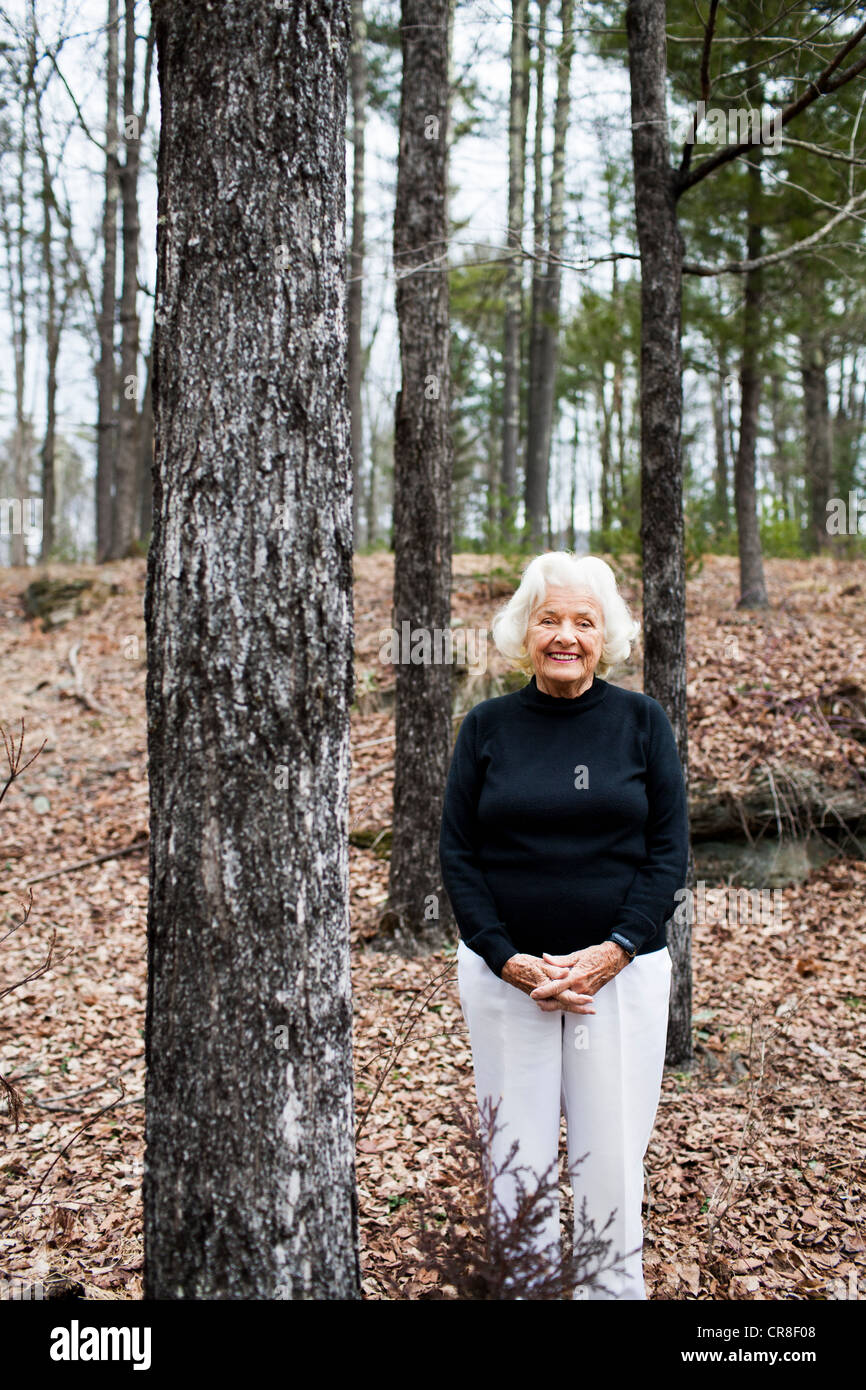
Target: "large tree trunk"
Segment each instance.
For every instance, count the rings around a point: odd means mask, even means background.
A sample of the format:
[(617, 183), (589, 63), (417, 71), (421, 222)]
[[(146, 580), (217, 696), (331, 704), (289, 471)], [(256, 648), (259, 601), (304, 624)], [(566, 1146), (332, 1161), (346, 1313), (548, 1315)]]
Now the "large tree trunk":
[(394, 228), (394, 256), (402, 383), (396, 401), (394, 455), (394, 538), (395, 560), (393, 617), (396, 633), (424, 630), (432, 654), (419, 663), (407, 660), (408, 653), (397, 652), (396, 673), (394, 813), (388, 911), (382, 918), (383, 940), (401, 950), (437, 949), (450, 937), (451, 913), (441, 879), (438, 850), (442, 798), (452, 747), (450, 629), (452, 439), (450, 421), (450, 343), (447, 182), (451, 0), (403, 0), (401, 15), (402, 59), (399, 160)]
[(138, 249), (139, 239), (138, 184), (140, 161), (140, 147), (147, 116), (152, 57), (153, 35), (149, 36), (144, 70), (143, 107), (140, 118), (135, 112), (134, 97), (135, 57), (134, 0), (125, 0), (124, 108), (125, 158), (120, 177), (122, 212), (123, 273), (120, 312), (121, 334), (121, 387), (119, 405), (119, 431), (113, 503), (111, 557), (120, 559), (131, 553), (138, 534), (141, 452), (141, 419), (139, 403), (143, 395), (139, 372)]
[(504, 295), (505, 305), (503, 349), (503, 419), (501, 481), (502, 498), (501, 521), (507, 535), (514, 527), (517, 506), (521, 379), (521, 339), (523, 292), (523, 267), (522, 236), (523, 230), (529, 53), (528, 30), (528, 0), (512, 0), (511, 77), (509, 116), (509, 167), (507, 243), (510, 253), (506, 271)]
[(565, 150), (570, 108), (569, 82), (574, 45), (573, 24), (573, 0), (561, 0), (560, 10), (562, 37), (557, 59), (557, 90), (554, 109), (554, 137), (552, 161), (549, 232), (545, 271), (541, 286), (537, 344), (536, 386), (531, 405), (527, 451), (527, 518), (534, 543), (541, 543), (549, 505), (548, 494), (559, 336), (559, 314), (561, 283), (561, 260), (564, 236), (564, 196)]
[(362, 400), (363, 362), (362, 334), (365, 219), (365, 152), (367, 71), (365, 45), (366, 31), (363, 0), (352, 0), (352, 37), (350, 63), (352, 114), (353, 179), (352, 192), (352, 236), (348, 298), (348, 371), (353, 469), (353, 528), (356, 548), (360, 531), (363, 472), (363, 423)]
[(117, 420), (115, 408), (115, 380), (116, 372), (114, 338), (116, 303), (117, 237), (119, 182), (118, 135), (118, 0), (108, 0), (106, 33), (107, 69), (106, 162), (102, 228), (103, 266), (100, 312), (97, 324), (100, 348), (97, 370), (96, 560), (101, 563), (111, 552), (112, 504), (115, 458), (117, 446)]
[(826, 354), (820, 333), (809, 326), (801, 334), (801, 376), (803, 392), (804, 442), (806, 491), (809, 505), (810, 548), (819, 552), (827, 547), (829, 539), (827, 528), (827, 502), (833, 494), (831, 428), (828, 399)]
[[(764, 578), (756, 489), (757, 442), (761, 386), (759, 345), (761, 332), (762, 269), (758, 268), (747, 272), (744, 292), (743, 335), (740, 375), (740, 426), (735, 466), (735, 494), (740, 574), (740, 595), (737, 606), (752, 608), (766, 607), (768, 602)], [(747, 258), (752, 261), (762, 254), (761, 165), (761, 145), (757, 144), (748, 159), (748, 215)]]
[[(685, 622), (685, 581), (681, 438), (682, 394), (681, 363), (681, 310), (683, 245), (676, 212), (676, 179), (669, 162), (666, 104), (665, 0), (630, 0), (626, 13), (630, 70), (632, 138), (637, 232), (641, 259), (641, 534), (643, 562), (644, 691), (662, 704), (672, 723), (685, 776), (688, 782)], [(666, 927), (674, 967), (666, 1058), (671, 1065), (690, 1066), (692, 1058), (691, 1015), (692, 976), (689, 922), (670, 921)], [(689, 854), (688, 884), (694, 883), (694, 864)]]
[(215, 6), (208, 0), (153, 0), (162, 104), (153, 389), (156, 450), (153, 538), (147, 562), (148, 723), (151, 812), (145, 1205), (145, 1297), (169, 1299), (356, 1299), (359, 1295), (354, 1165), (347, 833), (350, 704), (353, 695), (352, 564), (345, 302), (345, 131), (350, 0), (290, 0), (279, 9), (269, 0)]

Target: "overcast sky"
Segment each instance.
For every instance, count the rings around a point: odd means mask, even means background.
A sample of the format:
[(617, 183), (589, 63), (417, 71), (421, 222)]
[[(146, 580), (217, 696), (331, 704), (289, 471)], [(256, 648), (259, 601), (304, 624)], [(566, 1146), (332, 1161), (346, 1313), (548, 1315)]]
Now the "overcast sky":
[[(453, 72), (477, 81), (478, 134), (461, 138), (451, 149), (452, 219), (462, 224), (451, 245), (452, 266), (503, 246), (507, 208), (507, 116), (511, 22), (508, 0), (463, 0), (455, 14)], [(578, 36), (571, 83), (572, 107), (566, 166), (568, 256), (582, 240), (590, 252), (607, 250), (607, 213), (600, 200), (597, 122), (602, 119), (610, 147), (628, 154), (630, 142), (628, 89), (626, 71), (587, 56), (585, 41)], [(383, 422), (391, 420), (398, 379), (391, 248), (397, 141), (391, 122), (371, 114), (367, 138), (367, 240), (365, 338), (378, 325), (366, 392), (370, 410)], [(37, 7), (44, 44), (53, 42), (59, 30), (71, 34), (60, 54), (60, 68), (92, 134), (100, 141), (104, 133), (104, 3), (40, 0)], [(98, 297), (104, 159), (101, 151), (80, 129), (70, 100), (59, 81), (52, 83), (49, 122), (56, 150), (72, 121), (62, 160), (62, 181), (73, 206), (77, 242), (89, 264), (94, 292)], [(64, 336), (59, 375), (59, 432), (75, 440), (92, 469), (95, 409), (93, 341), (72, 330)], [(150, 115), (142, 150), (140, 281), (152, 291), (155, 277), (155, 157), (159, 115), (159, 93), (154, 62)], [(44, 371), (34, 303), (26, 398), (39, 436), (44, 422)], [(11, 354), (4, 352), (0, 378), (0, 429), (8, 436), (13, 417)], [(584, 273), (564, 271), (561, 306), (566, 313), (577, 302)], [(150, 345), (152, 298), (140, 295), (142, 348)], [(136, 7), (141, 71), (150, 4), (140, 0)], [(552, 6), (547, 41), (552, 48), (559, 43), (558, 6)], [(15, 0), (2, 11), (16, 23), (23, 22), (25, 4)], [(554, 494), (559, 475), (571, 469), (571, 443), (554, 470)], [(555, 69), (549, 62), (545, 98), (550, 112), (555, 90)], [(589, 273), (601, 285), (609, 285), (610, 269), (607, 265)], [(4, 302), (0, 330), (8, 345), (10, 323)], [(6, 187), (14, 172), (13, 153), (6, 152)], [(595, 462), (588, 452), (578, 467), (585, 473)], [(588, 525), (587, 508), (581, 504), (577, 524)], [(574, 425), (563, 421), (563, 439), (571, 440)], [(347, 146), (348, 204), (352, 154)], [(89, 310), (82, 304), (76, 318), (86, 323)], [(39, 210), (34, 200), (30, 213), (35, 228)], [(389, 12), (396, 18), (400, 6), (393, 0)], [(566, 516), (554, 514), (554, 524), (565, 524)], [(528, 182), (526, 208), (530, 210), (532, 190)], [(457, 120), (466, 115), (458, 102)], [(577, 7), (577, 26), (584, 21)], [(618, 249), (634, 249), (626, 241)]]

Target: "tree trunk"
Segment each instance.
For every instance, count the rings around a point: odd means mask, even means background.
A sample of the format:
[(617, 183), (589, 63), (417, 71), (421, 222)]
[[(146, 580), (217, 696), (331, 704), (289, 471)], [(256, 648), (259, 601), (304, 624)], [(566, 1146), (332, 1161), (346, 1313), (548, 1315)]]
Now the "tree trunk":
[[(618, 484), (617, 513), (622, 524), (626, 519), (625, 438), (624, 368), (621, 341), (616, 341), (612, 389), (612, 413), (616, 428), (617, 454), (617, 466), (615, 472)], [(617, 328), (617, 339), (619, 339), (619, 332)]]
[(162, 106), (153, 381), (156, 459), (147, 596), (149, 769), (151, 806), (145, 1211), (145, 1297), (149, 1299), (355, 1299), (360, 1297), (353, 1153), (352, 1022), (348, 921), (349, 709), (353, 693), (351, 458), (346, 371), (345, 268), (345, 124), (350, 0), (213, 3), (153, 0)]
[(596, 384), (597, 410), (597, 429), (599, 436), (600, 499), (601, 511), (601, 528), (605, 546), (609, 541), (609, 533), (612, 521), (611, 506), (611, 412), (606, 403), (604, 395), (605, 385), (603, 374)]
[(546, 32), (547, 0), (538, 0), (538, 35), (535, 64), (535, 89), (536, 99), (533, 162), (533, 254), (531, 284), (529, 350), (527, 405), (527, 442), (525, 456), (524, 498), (525, 506), (525, 527), (532, 545), (537, 548), (541, 543), (547, 504), (545, 480), (538, 477), (537, 467), (540, 453), (537, 441), (538, 421), (538, 405), (542, 389), (542, 355), (544, 283), (544, 176), (543, 139), (545, 115), (544, 84), (546, 57)]
[[(626, 308), (618, 274), (618, 262), (614, 259), (611, 263), (611, 299), (614, 317), (612, 350), (613, 368), (612, 414), (616, 423), (618, 500), (617, 511), (620, 524), (625, 525), (627, 521), (626, 500), (626, 433), (625, 410), (625, 356), (623, 322)], [(616, 188), (609, 178), (608, 183), (608, 208), (610, 244), (614, 246), (618, 233), (618, 226), (616, 216)]]
[(804, 441), (806, 491), (809, 504), (810, 548), (819, 552), (827, 547), (829, 540), (827, 528), (827, 503), (833, 493), (831, 430), (828, 399), (826, 354), (820, 335), (811, 328), (805, 328), (801, 335), (801, 376), (803, 393)]
[(388, 909), (381, 922), (384, 941), (398, 950), (414, 951), (440, 948), (451, 936), (451, 913), (441, 880), (438, 850), (442, 798), (452, 748), (450, 626), (452, 440), (450, 422), (450, 349), (447, 182), (451, 0), (403, 0), (401, 13), (402, 67), (399, 158), (394, 229), (394, 256), (402, 383), (396, 401), (394, 455), (394, 627), (397, 632), (422, 630), (431, 649), (424, 660), (413, 662), (398, 650), (396, 668), (394, 814)]
[(573, 451), (571, 467), (568, 542), (569, 548), (574, 552), (576, 544), (577, 479), (578, 475), (579, 451), (579, 409), (576, 407), (574, 417), (573, 444)]
[(367, 71), (365, 45), (366, 31), (363, 0), (352, 0), (352, 37), (350, 63), (350, 78), (352, 105), (353, 184), (352, 189), (352, 238), (348, 295), (348, 372), (353, 468), (353, 520), (354, 542), (357, 548), (360, 530), (363, 471), (363, 422), (362, 399), (363, 363), (362, 336), (365, 216), (365, 155)]
[(866, 391), (859, 389), (858, 368), (858, 357), (855, 352), (850, 361), (850, 370), (845, 371), (843, 360), (837, 407), (832, 418), (831, 438), (832, 442), (832, 473), (839, 496), (847, 498), (849, 492), (856, 489), (866, 407)]
[[(641, 439), (641, 531), (643, 570), (644, 691), (662, 704), (672, 723), (687, 784), (688, 766), (686, 688), (684, 528), (682, 498), (681, 416), (682, 412), (681, 312), (683, 245), (676, 212), (676, 179), (669, 162), (666, 104), (665, 0), (630, 0), (626, 13), (630, 71), (632, 138), (637, 234), (641, 259), (641, 352), (640, 375)], [(690, 1066), (692, 1058), (691, 1015), (692, 992), (690, 926), (672, 919), (666, 926), (674, 966), (666, 1058), (671, 1065)], [(694, 863), (690, 851), (687, 883), (694, 884)]]
[(370, 439), (370, 459), (369, 472), (364, 500), (365, 514), (365, 532), (367, 544), (371, 546), (377, 542), (379, 533), (378, 520), (378, 484), (381, 458), (382, 470), (391, 454), (391, 432), (389, 427), (387, 444), (383, 447), (383, 441), (377, 426), (371, 426)]
[(503, 419), (501, 485), (502, 493), (501, 522), (507, 535), (514, 529), (517, 506), (520, 421), (523, 278), (522, 234), (523, 230), (529, 53), (528, 30), (528, 0), (512, 0), (511, 75), (509, 118), (508, 246), (510, 253), (506, 271), (504, 298), (505, 302), (503, 356)]
[(528, 444), (527, 476), (533, 479), (527, 509), (532, 537), (540, 536), (539, 521), (549, 510), (548, 494), (560, 323), (561, 260), (564, 237), (564, 195), (565, 151), (570, 109), (570, 72), (574, 46), (573, 23), (573, 0), (561, 0), (562, 38), (557, 60), (557, 90), (554, 109), (554, 134), (550, 202), (550, 217), (546, 269), (541, 288), (541, 308), (539, 324), (537, 373), (538, 389), (533, 401)]
[(28, 113), (34, 86), (35, 54), (35, 37), (31, 30), (28, 34), (28, 70), (22, 85), (15, 196), (16, 225), (14, 237), (8, 225), (6, 238), (9, 251), (9, 304), (12, 327), (14, 362), (15, 419), (12, 444), (13, 494), (20, 508), (21, 525), (12, 524), (10, 539), (10, 563), (14, 566), (24, 566), (28, 563), (25, 539), (25, 516), (29, 511), (31, 452), (30, 443), (32, 427), (27, 415), (25, 399), (28, 334), (28, 297), (26, 243), (28, 237), (27, 220), (27, 189), (26, 185)]
[(726, 424), (726, 407), (725, 388), (726, 366), (720, 361), (719, 373), (713, 385), (712, 412), (715, 450), (714, 501), (715, 518), (719, 535), (727, 535), (729, 531), (729, 463)]
[(145, 377), (145, 385), (141, 416), (141, 449), (139, 459), (138, 507), (138, 534), (144, 541), (151, 535), (153, 521), (152, 512), (153, 427), (152, 372), (152, 346), (146, 362)]
[(139, 373), (138, 254), (139, 233), (138, 186), (141, 140), (146, 122), (152, 58), (153, 35), (149, 35), (144, 73), (143, 108), (140, 118), (134, 110), (135, 55), (134, 0), (125, 0), (124, 104), (124, 139), (126, 154), (120, 177), (122, 212), (123, 277), (120, 312), (121, 334), (121, 385), (119, 405), (119, 437), (116, 461), (112, 521), (111, 558), (123, 558), (131, 553), (138, 533), (141, 454), (141, 420), (139, 403), (144, 393)]
[(106, 33), (107, 55), (107, 98), (105, 187), (102, 224), (103, 264), (100, 312), (97, 324), (100, 348), (96, 372), (97, 382), (96, 563), (106, 560), (111, 550), (112, 505), (115, 457), (117, 446), (117, 421), (115, 403), (115, 377), (114, 332), (116, 305), (117, 237), (119, 183), (118, 136), (118, 0), (108, 0)]
[[(735, 466), (735, 499), (737, 520), (740, 575), (740, 594), (737, 607), (757, 608), (766, 607), (768, 603), (764, 578), (756, 493), (757, 436), (761, 389), (759, 348), (761, 328), (762, 269), (748, 270), (745, 279), (743, 325), (743, 341), (740, 375), (740, 426)], [(756, 144), (748, 160), (748, 214), (747, 259), (755, 259), (762, 254), (761, 165), (761, 144)]]
[(795, 501), (790, 454), (786, 439), (786, 401), (782, 373), (778, 370), (771, 373), (769, 398), (774, 456), (773, 457), (773, 474), (780, 498), (785, 519), (791, 521), (797, 517), (797, 507)]
[(57, 369), (61, 332), (60, 314), (58, 310), (57, 277), (53, 246), (53, 194), (48, 154), (45, 141), (41, 115), (41, 94), (37, 94), (35, 106), (38, 146), (42, 177), (41, 199), (43, 220), (41, 241), (42, 265), (46, 288), (45, 313), (46, 382), (45, 389), (46, 422), (41, 451), (42, 530), (40, 556), (43, 563), (48, 560), (54, 545), (56, 494), (55, 457), (57, 405)]

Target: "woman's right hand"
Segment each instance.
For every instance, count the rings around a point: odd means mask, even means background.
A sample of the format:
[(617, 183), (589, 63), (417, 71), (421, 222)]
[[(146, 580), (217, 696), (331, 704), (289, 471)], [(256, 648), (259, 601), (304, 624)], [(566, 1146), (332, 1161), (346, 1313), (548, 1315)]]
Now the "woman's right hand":
[[(503, 981), (529, 994), (541, 984), (549, 983), (551, 977), (541, 957), (519, 952), (507, 960), (500, 975)], [(595, 1013), (592, 995), (576, 993), (570, 990), (564, 990), (552, 997), (534, 1001), (542, 1011), (563, 1011), (584, 1014)]]

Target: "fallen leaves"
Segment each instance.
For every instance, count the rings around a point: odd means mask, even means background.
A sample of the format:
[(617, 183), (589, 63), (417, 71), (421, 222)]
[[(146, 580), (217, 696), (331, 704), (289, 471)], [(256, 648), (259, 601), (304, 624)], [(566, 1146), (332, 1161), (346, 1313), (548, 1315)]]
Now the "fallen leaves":
[[(782, 928), (698, 922), (694, 931), (696, 1066), (690, 1074), (667, 1072), (646, 1166), (645, 1265), (649, 1296), (656, 1299), (808, 1299), (862, 1295), (864, 1259), (863, 1114), (866, 862), (838, 857), (783, 891)], [(0, 1119), (6, 1150), (0, 1174), (0, 1276), (82, 1290), (88, 1299), (141, 1298), (146, 855), (136, 853), (34, 885), (34, 932), (19, 933), (9, 966), (24, 974), (41, 960), (51, 924), (68, 959), (9, 999), (0, 1041), (0, 1065), (22, 1088), (26, 1109), (20, 1134)], [(768, 561), (771, 610), (757, 615), (736, 611), (736, 559), (711, 556), (688, 586), (691, 775), (734, 787), (757, 758), (799, 759), (839, 782), (866, 775), (866, 750), (855, 730), (825, 722), (853, 718), (866, 683), (866, 645), (862, 636), (862, 563)], [(143, 560), (116, 566), (119, 589), (99, 610), (74, 617), (62, 632), (47, 632), (20, 616), (8, 573), (0, 573), (0, 706), (9, 719), (23, 710), (32, 747), (49, 740), (4, 820), (4, 886), (24, 898), (29, 878), (127, 845), (147, 833), (143, 662), (125, 658), (123, 642), (142, 637)], [(427, 1297), (439, 1279), (416, 1251), (418, 1194), (461, 1193), (444, 1160), (454, 1133), (450, 1102), (475, 1107), (471, 1055), (453, 972), (395, 1056), (406, 1013), (449, 959), (407, 960), (375, 951), (376, 916), (387, 900), (388, 860), (354, 844), (349, 849), (355, 1019), (356, 1113), (360, 1115), (388, 1067), (357, 1149), (364, 1296), (387, 1298), (386, 1273), (407, 1299)], [(379, 630), (389, 625), (392, 557), (384, 554), (356, 559), (357, 669), (363, 686), (382, 692), (389, 671), (376, 663)], [(481, 629), (507, 592), (486, 556), (460, 556), (455, 564), (454, 616)], [(353, 717), (353, 779), (377, 768), (392, 755), (393, 710), (384, 708)], [(392, 775), (383, 771), (352, 790), (350, 821), (372, 843), (390, 824)], [(78, 642), (94, 691), (114, 715), (104, 720), (62, 696), (62, 670), (71, 641)], [(120, 1074), (127, 1097), (81, 1133), (47, 1177), (45, 1172), (84, 1121), (117, 1097)], [(639, 688), (640, 652), (616, 680)], [(562, 1186), (563, 1232), (570, 1218), (570, 1189)], [(814, 641), (811, 661), (801, 651), (805, 622)], [(638, 612), (639, 590), (628, 580), (625, 595)], [(45, 1183), (29, 1210), (15, 1220), (44, 1176)], [(32, 804), (38, 795), (50, 801), (48, 814)]]

